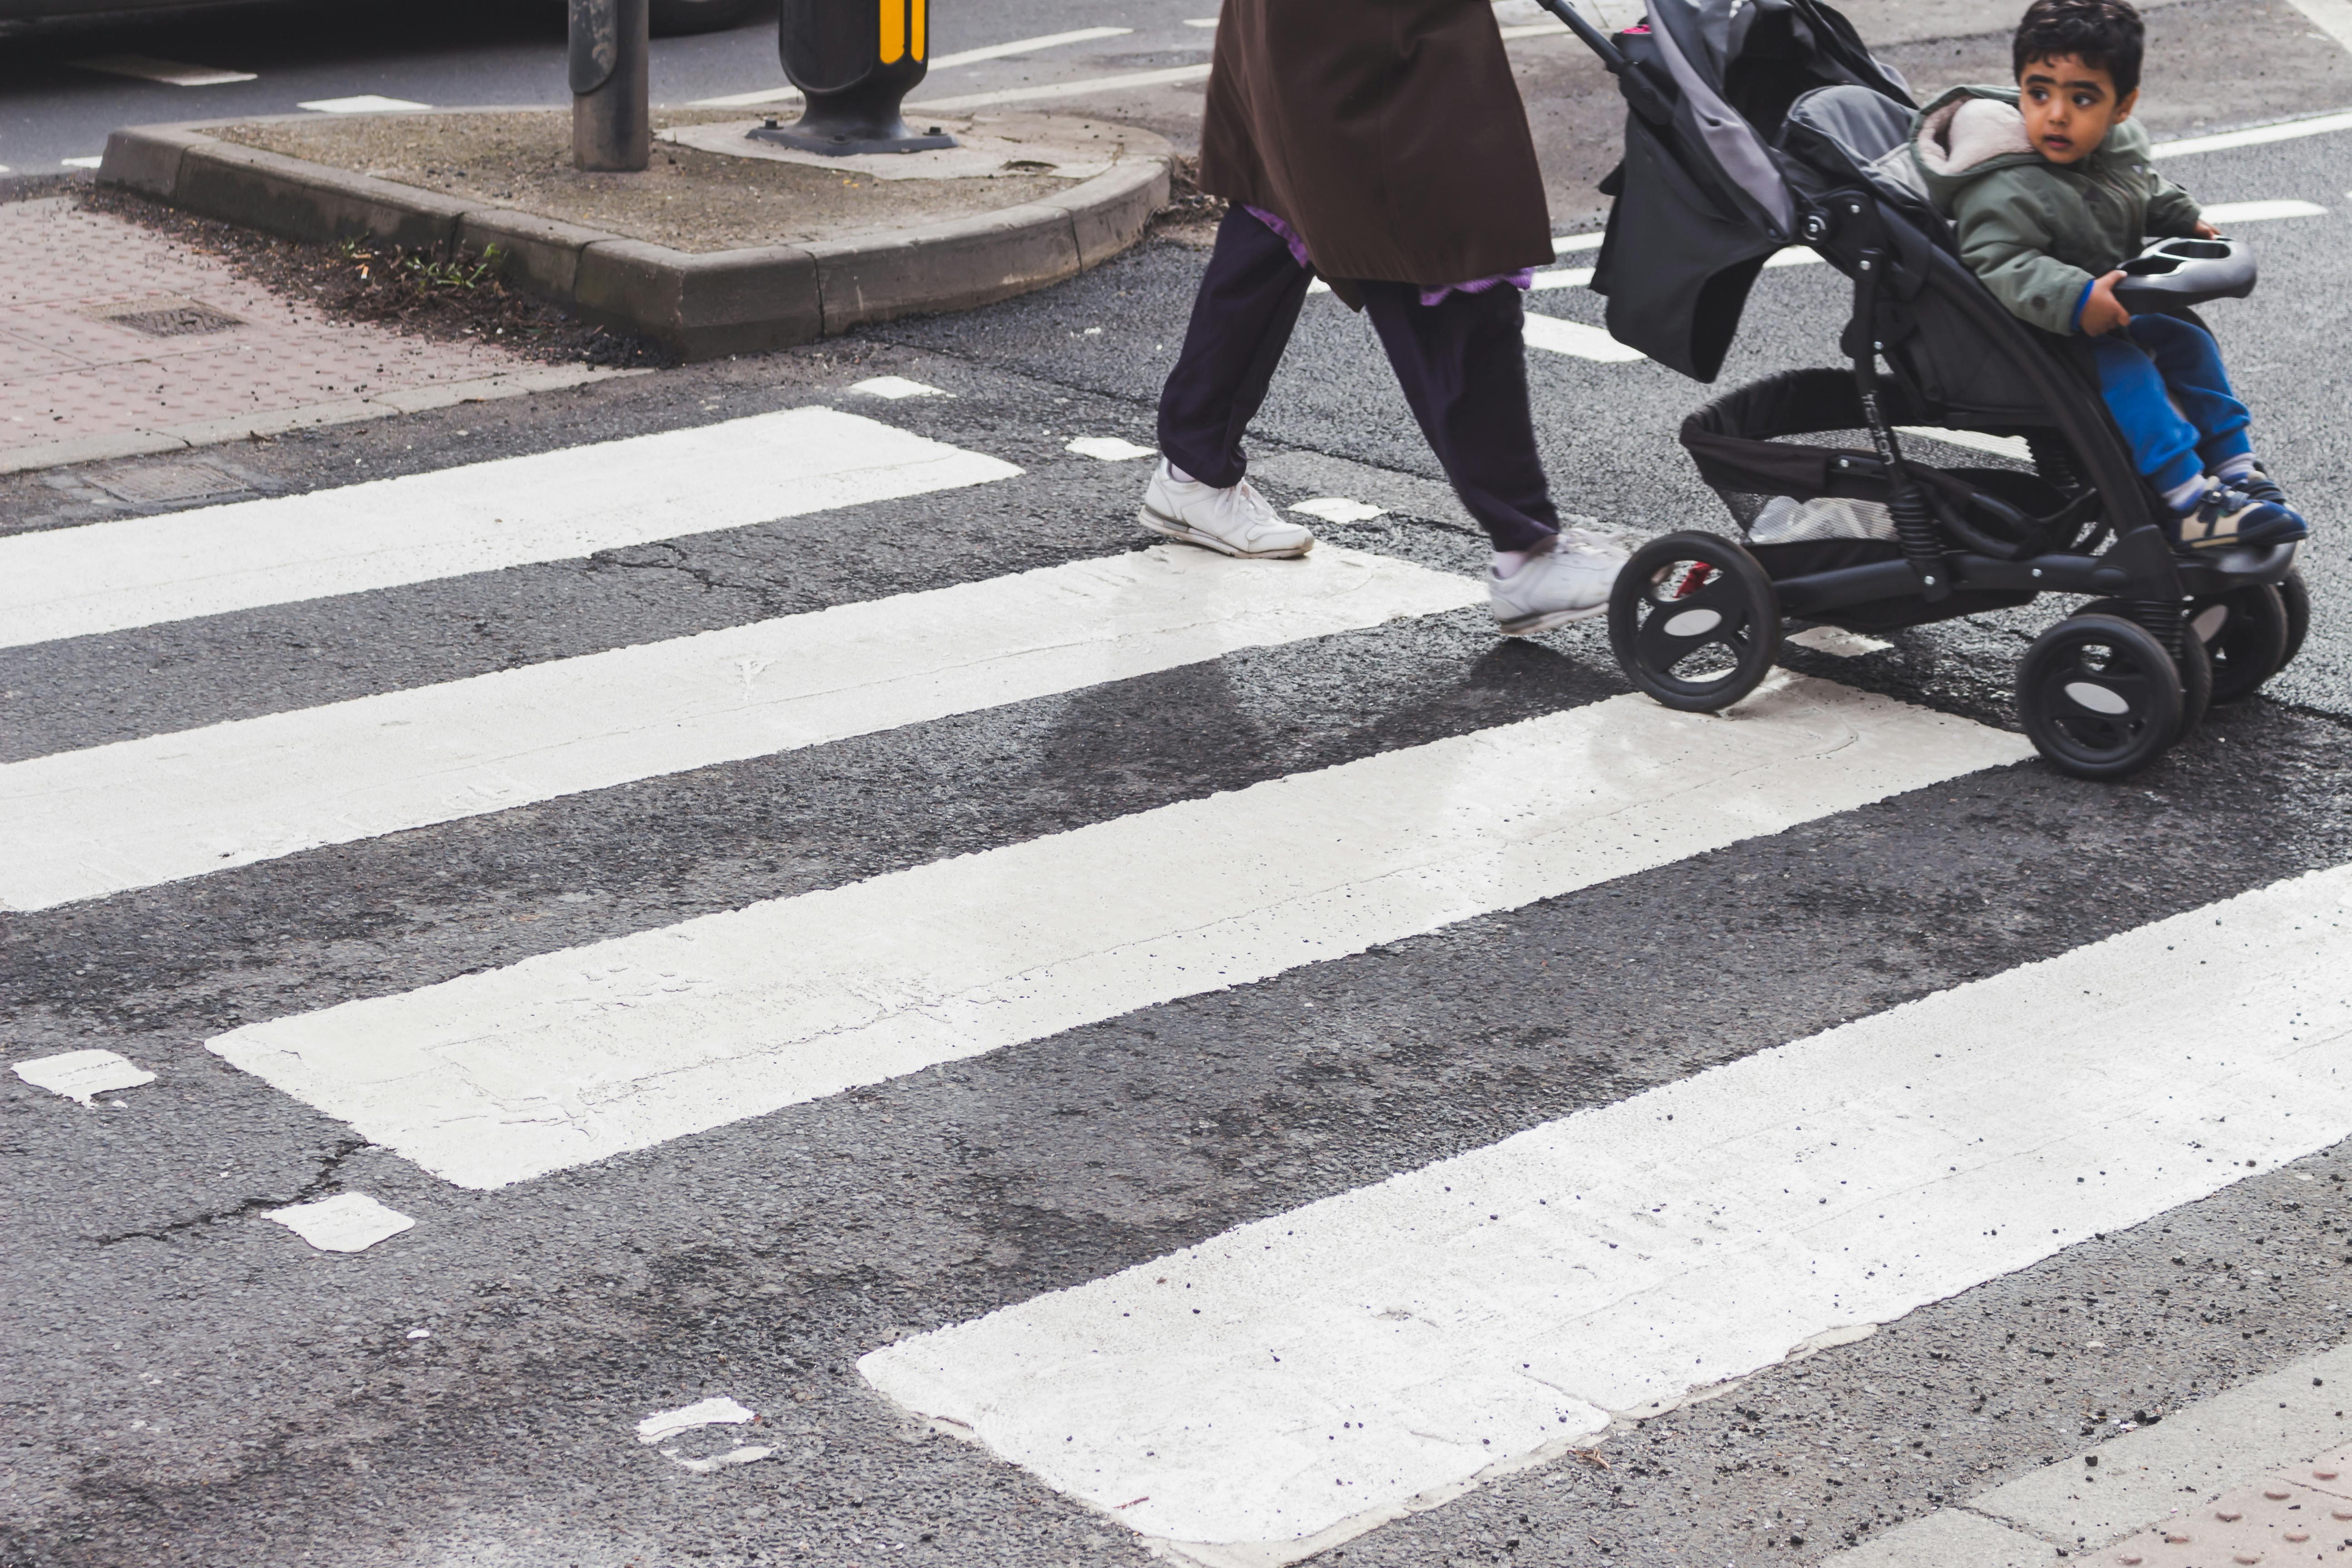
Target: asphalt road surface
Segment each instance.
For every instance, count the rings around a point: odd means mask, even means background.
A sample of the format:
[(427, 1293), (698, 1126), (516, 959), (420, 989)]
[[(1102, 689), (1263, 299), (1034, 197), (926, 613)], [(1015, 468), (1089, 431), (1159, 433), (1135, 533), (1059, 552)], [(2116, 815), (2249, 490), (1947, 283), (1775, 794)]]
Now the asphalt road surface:
[[(1317, 1535), (1347, 1565), (1815, 1563), (2336, 1346), (2351, 1307), (2352, 567), (2340, 302), (2351, 289), (2352, 129), (2173, 157), (2166, 169), (2210, 204), (2240, 204), (2264, 282), (2214, 311), (2271, 465), (2314, 515), (2309, 644), (2263, 695), (2122, 786), (2072, 781), (2034, 762), (2014, 730), (2011, 671), (2061, 605), (1794, 648), (1784, 686), (1725, 719), (1678, 718), (1630, 696), (1590, 626), (1526, 644), (1499, 642), (1475, 584), (1484, 544), (1462, 524), (1362, 322), (1313, 299), (1252, 441), (1259, 482), (1283, 504), (1324, 502), (1305, 563), (1240, 564), (1155, 545), (1132, 524), (1198, 249), (1162, 239), (1049, 293), (806, 350), (208, 455), (235, 489), (178, 508), (133, 507), (75, 470), (0, 479), (1, 571), (51, 572), (59, 607), (0, 627), (0, 1563), (29, 1568), (1275, 1563), (1252, 1544)], [(1562, 500), (1630, 534), (1723, 526), (1672, 434), (1711, 393), (1647, 363), (1589, 357), (1595, 335), (1530, 353), (1546, 456)], [(2189, 0), (2152, 108), (2160, 132), (2210, 133), (2352, 103), (2343, 62), (2299, 12)], [(556, 80), (551, 45), (476, 39), (457, 64), (388, 46), (333, 80), (323, 44), (230, 110), (287, 108), (297, 93), (399, 93), (447, 104)], [(1818, 265), (1769, 270), (1723, 384), (1830, 359), (1840, 280)], [(1595, 112), (1591, 73), (1559, 44), (1521, 57), (1555, 142)], [(1137, 70), (1188, 44), (1180, 10), (1074, 62)], [(998, 38), (1111, 23), (1093, 4), (993, 12)], [(1980, 68), (1990, 45), (1914, 30), (1914, 76)], [(481, 511), (542, 542), (503, 561), (457, 536)], [(1530, 310), (1592, 326), (1600, 301), (1546, 287)], [(715, 52), (680, 92), (756, 90)], [(667, 45), (666, 71), (699, 48), (751, 55), (755, 35)]]

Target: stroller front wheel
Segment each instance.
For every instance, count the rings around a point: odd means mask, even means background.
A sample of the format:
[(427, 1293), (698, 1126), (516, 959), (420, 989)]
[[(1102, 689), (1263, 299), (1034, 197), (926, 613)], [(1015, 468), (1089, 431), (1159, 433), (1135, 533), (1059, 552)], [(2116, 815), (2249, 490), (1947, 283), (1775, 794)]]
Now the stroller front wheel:
[(2179, 732), (2187, 704), (2180, 673), (2172, 657), (2146, 629), (2127, 620), (2103, 615), (2077, 615), (2042, 634), (2019, 666), (2019, 710), (2028, 737), (2050, 763), (2077, 777), (2101, 781), (2124, 777), (2147, 765), (2168, 747)]
[(1685, 531), (1654, 540), (1633, 553), (1615, 581), (1608, 611), (1612, 647), (1629, 681), (1664, 706), (1685, 711), (1717, 711), (1752, 692), (1776, 661), (1782, 633), (1778, 592), (1761, 564), (1740, 544), (1717, 535)]

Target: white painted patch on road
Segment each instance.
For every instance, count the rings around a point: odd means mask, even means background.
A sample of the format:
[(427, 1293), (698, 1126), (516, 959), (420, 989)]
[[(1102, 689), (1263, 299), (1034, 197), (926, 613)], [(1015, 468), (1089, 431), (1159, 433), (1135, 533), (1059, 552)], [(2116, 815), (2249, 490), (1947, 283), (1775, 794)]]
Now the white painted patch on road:
[(1344, 524), (1369, 521), (1386, 514), (1381, 508), (1354, 499), (1339, 497), (1322, 497), (1301, 501), (1287, 509), (1334, 523)]
[(1827, 683), (1788, 675), (1724, 717), (1686, 716), (1633, 695), (798, 897), (780, 899), (382, 997), (238, 1028), (209, 1043), (221, 1057), (457, 1184), (493, 1188), (1188, 995), (1244, 984), (1663, 864), (2032, 753), (2018, 736)]
[(137, 1087), (154, 1081), (155, 1075), (142, 1068), (117, 1053), (102, 1049), (86, 1049), (19, 1061), (12, 1065), (14, 1072), (24, 1082), (77, 1100), (86, 1107), (96, 1108), (96, 1095)]
[(2352, 130), (2352, 112), (2336, 113), (2204, 136), (2157, 142), (2152, 149), (2152, 155), (2159, 159), (2234, 149)]
[(315, 1202), (267, 1211), (263, 1216), (289, 1227), (316, 1249), (354, 1254), (413, 1227), (416, 1221), (361, 1193), (343, 1193)]
[(135, 54), (119, 54), (79, 58), (66, 63), (87, 70), (183, 87), (223, 85), (258, 79), (255, 73), (207, 67)]
[(9, 647), (588, 555), (593, 552), (1005, 479), (1022, 472), (1012, 465), (834, 409), (811, 407), (277, 498), (0, 538), (0, 647)]
[(640, 1443), (656, 1444), (690, 1429), (713, 1425), (745, 1425), (754, 1420), (756, 1413), (730, 1397), (715, 1396), (681, 1407), (646, 1416), (635, 1428)]
[(1157, 672), (1234, 652), (1352, 631), (1483, 602), (1478, 582), (1384, 556), (1330, 549), (1292, 564), (1242, 562), (1181, 546), (1160, 547), (300, 710), (0, 765), (0, 909), (38, 909), (727, 762), (765, 755)]
[(1251, 1562), (1287, 1562), (1396, 1514), (1598, 1427), (1605, 1413), (1648, 1415), (1787, 1357), (1795, 1347), (1895, 1319), (2101, 1234), (2116, 1232), (2352, 1135), (2352, 996), (2341, 981), (2352, 947), (2352, 867), (2279, 884), (1900, 1006), (1378, 1184), (1247, 1226), (1169, 1257), (871, 1352), (859, 1364), (876, 1385), (915, 1413), (961, 1425), (993, 1451), (1097, 1508), (1148, 1498), (1119, 1516), (1150, 1537), (1223, 1547), (1267, 1543)]
[(2032, 462), (2031, 447), (2023, 437), (2000, 436), (1971, 430), (1928, 426), (1897, 426), (1902, 433), (1955, 447), (2000, 456), (2027, 465)]
[(428, 110), (433, 106), (425, 103), (373, 94), (366, 94), (299, 102), (297, 107), (312, 111), (333, 114), (344, 114)]
[(1530, 347), (1602, 363), (1631, 363), (1647, 358), (1641, 352), (1620, 342), (1602, 329), (1578, 322), (1529, 311), (1524, 318), (1525, 341)]
[(1081, 437), (1069, 441), (1065, 449), (1074, 454), (1105, 461), (1118, 462), (1156, 456), (1156, 450), (1118, 437)]
[(60, 160), (60, 165), (64, 167), (81, 169), (98, 169), (103, 164), (103, 155), (89, 155), (79, 157), (70, 157)]
[(1596, 272), (1591, 268), (1551, 268), (1533, 272), (1530, 281), (1530, 293), (1588, 287)]
[(911, 398), (932, 397), (950, 397), (954, 395), (935, 386), (897, 375), (886, 375), (867, 379), (853, 384), (849, 391), (893, 401)]
[(1145, 88), (1182, 85), (1206, 81), (1212, 70), (1210, 64), (1197, 65), (1056, 82), (1048, 82), (908, 104), (908, 112), (957, 110), (983, 108), (997, 104), (1110, 94), (1123, 94)]
[(1885, 640), (1831, 626), (1818, 626), (1790, 635), (1785, 640), (1790, 644), (1841, 658), (1856, 658), (1890, 649), (1894, 645)]

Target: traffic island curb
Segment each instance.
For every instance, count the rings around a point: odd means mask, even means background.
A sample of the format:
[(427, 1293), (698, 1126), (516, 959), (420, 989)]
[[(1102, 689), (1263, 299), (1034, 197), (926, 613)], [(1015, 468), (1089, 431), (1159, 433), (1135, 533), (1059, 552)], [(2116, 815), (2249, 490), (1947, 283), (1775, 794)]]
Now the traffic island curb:
[(1135, 245), (1170, 197), (1173, 149), (1158, 137), (1130, 132), (1143, 149), (1062, 193), (996, 211), (841, 239), (695, 253), (377, 178), (223, 140), (209, 133), (215, 127), (256, 122), (244, 119), (128, 128), (111, 133), (97, 178), (191, 212), (299, 241), (327, 242), (365, 238), (421, 251), (483, 253), (496, 246), (514, 286), (572, 310), (590, 321), (658, 342), (689, 362), (787, 347), (901, 316), (966, 310), (1039, 289), (1075, 276)]

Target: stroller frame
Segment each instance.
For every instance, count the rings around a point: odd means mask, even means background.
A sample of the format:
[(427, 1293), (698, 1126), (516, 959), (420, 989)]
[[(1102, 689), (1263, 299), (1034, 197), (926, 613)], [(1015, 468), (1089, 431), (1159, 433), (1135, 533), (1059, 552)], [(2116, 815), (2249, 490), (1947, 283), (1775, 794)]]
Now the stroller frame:
[[(1719, 490), (1878, 501), (1891, 514), (1900, 550), (1890, 558), (1772, 574), (1750, 547), (1709, 532), (1675, 533), (1645, 545), (1622, 573), (1611, 605), (1612, 641), (1630, 679), (1663, 703), (1688, 710), (1717, 710), (1748, 694), (1774, 663), (1783, 615), (1875, 627), (1921, 624), (2058, 593), (2102, 599), (2039, 639), (2020, 666), (2019, 708), (2028, 733), (2050, 762), (2082, 777), (2116, 778), (2147, 764), (2200, 721), (2209, 701), (2244, 698), (2292, 658), (2309, 619), (2292, 544), (2181, 555), (2159, 523), (2161, 500), (2143, 479), (2102, 397), (2050, 339), (2011, 316), (1942, 242), (1859, 167), (1834, 168), (1772, 150), (1787, 203), (1741, 188), (1742, 167), (1722, 157), (1727, 108), (1675, 52), (1671, 74), (1633, 58), (1562, 0), (1544, 0), (1619, 79), (1630, 109), (1680, 160), (1679, 178), (1706, 186), (1717, 205), (1745, 213), (1764, 249), (1730, 276), (1732, 322), (1766, 254), (1801, 242), (1853, 281), (1853, 312), (1843, 338), (1843, 369), (1792, 373), (1738, 391), (1691, 415), (1681, 436), (1704, 477)], [(1943, 310), (1998, 361), (2027, 404), (1995, 417), (1937, 398), (1904, 350), (1908, 329), (1927, 310)], [(1943, 470), (1907, 457), (1897, 426), (1924, 424), (2025, 437), (2039, 477)], [(1826, 428), (1867, 429), (1873, 451), (1791, 446), (1772, 437)], [(1758, 434), (1756, 422), (1803, 403), (1835, 416)], [(1703, 349), (1668, 362), (1705, 380), (1721, 363)], [(1734, 668), (1709, 679), (1675, 674), (1695, 654)], [(1811, 17), (1845, 28), (1818, 0), (1797, 0)]]

